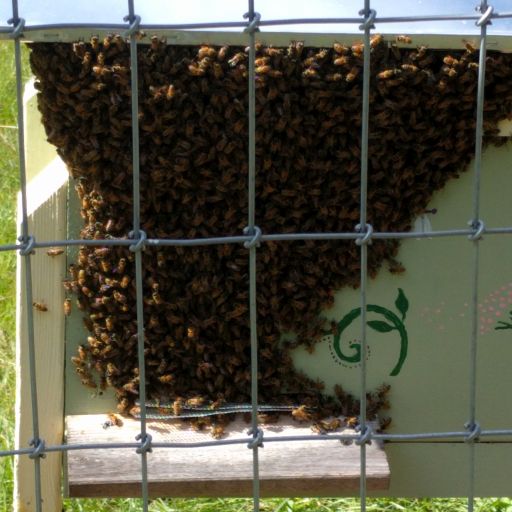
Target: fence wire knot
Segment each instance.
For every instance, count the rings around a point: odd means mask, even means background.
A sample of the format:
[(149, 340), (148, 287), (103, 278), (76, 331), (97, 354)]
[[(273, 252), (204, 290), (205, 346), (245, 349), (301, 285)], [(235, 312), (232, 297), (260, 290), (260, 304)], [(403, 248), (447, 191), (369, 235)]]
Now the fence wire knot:
[(375, 28), (374, 22), (377, 14), (375, 9), (369, 9), (368, 13), (367, 13), (363, 10), (359, 11), (359, 15), (364, 16), (365, 16), (364, 22), (359, 26), (360, 31), (361, 30), (367, 30)]
[(9, 36), (10, 38), (15, 39), (19, 38), (22, 34), (25, 26), (25, 20), (24, 18), (20, 18), (14, 19), (15, 18), (11, 18), (6, 22), (10, 25), (14, 25), (14, 26), (13, 30)]
[[(367, 424), (364, 429), (361, 433), (358, 439), (355, 440), (356, 445), (360, 446), (364, 444), (370, 444), (373, 433), (372, 427), (371, 426)], [(356, 429), (357, 431), (361, 431), (361, 427), (359, 425)]]
[(474, 231), (475, 232), (468, 236), (468, 239), (472, 241), (476, 241), (481, 239), (483, 234), (485, 231), (485, 225), (483, 221), (479, 219), (471, 221), (468, 224)]
[(20, 255), (25, 256), (33, 253), (34, 248), (36, 243), (35, 237), (34, 237), (30, 235), (26, 240), (23, 236), (19, 236), (18, 240), (23, 243), (20, 249)]
[(464, 438), (465, 442), (471, 442), (479, 439), (479, 438), (481, 434), (481, 428), (479, 423), (477, 422), (472, 423), (467, 422), (464, 426), (467, 431), (469, 432), (467, 436)]
[(243, 15), (244, 20), (245, 19), (249, 19), (250, 20), (248, 25), (244, 30), (245, 33), (251, 33), (259, 31), (258, 27), (261, 19), (261, 17), (260, 13), (256, 12), (255, 12), (251, 15), (253, 15), (252, 19), (250, 19), (251, 13), (248, 12)]
[[(485, 5), (486, 3), (487, 2), (483, 3), (482, 4), (482, 5), (477, 7), (476, 10), (482, 13), (482, 16), (475, 22), (476, 26), (480, 26), (492, 24), (491, 19), (494, 10), (494, 6), (488, 6), (487, 9)], [(485, 9), (485, 12), (482, 10)]]
[(363, 231), (361, 224), (357, 224), (355, 228), (355, 231), (359, 233), (364, 234), (364, 236), (356, 238), (356, 244), (361, 246), (362, 245), (366, 245), (371, 243), (371, 239), (373, 232), (373, 228), (371, 224), (365, 224), (365, 227)]
[(259, 248), (261, 237), (262, 239), (262, 234), (261, 229), (257, 226), (253, 226), (255, 227), (251, 230), (248, 226), (243, 229), (243, 234), (252, 236), (251, 240), (245, 241), (244, 243), (244, 247), (248, 249), (249, 249), (255, 246)]
[(132, 20), (129, 14), (122, 19), (125, 21), (130, 23), (129, 28), (124, 32), (124, 36), (126, 37), (130, 37), (138, 33), (139, 32), (139, 28), (141, 21), (141, 17), (138, 15), (134, 15)]
[(29, 458), (33, 459), (40, 458), (45, 458), (46, 456), (44, 452), (45, 448), (45, 443), (43, 439), (37, 438), (38, 439), (32, 438), (29, 443), (29, 446), (34, 446), (34, 450), (29, 454)]
[(252, 440), (248, 442), (248, 445), (247, 445), (249, 449), (253, 449), (257, 447), (263, 448), (263, 440), (264, 434), (262, 430), (258, 428), (257, 428), (255, 434), (253, 429), (248, 430), (248, 435), (253, 435), (253, 436)]
[(144, 434), (144, 437), (141, 433), (137, 435), (135, 439), (138, 441), (142, 441), (142, 443), (140, 447), (136, 449), (136, 453), (141, 454), (145, 453), (152, 452), (152, 449), (151, 445), (152, 441), (152, 437), (149, 433)]
[(144, 230), (139, 230), (139, 238), (137, 239), (134, 238), (135, 233), (132, 231), (129, 232), (128, 237), (133, 239), (136, 240), (136, 243), (129, 246), (129, 250), (132, 252), (137, 252), (143, 250), (145, 246), (145, 242), (147, 239), (147, 235)]

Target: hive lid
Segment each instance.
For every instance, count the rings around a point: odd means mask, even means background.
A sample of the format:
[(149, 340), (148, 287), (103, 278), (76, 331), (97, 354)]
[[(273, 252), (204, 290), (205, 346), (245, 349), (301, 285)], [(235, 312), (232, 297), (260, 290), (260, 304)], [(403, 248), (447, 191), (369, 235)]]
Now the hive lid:
[[(25, 35), (29, 40), (42, 41), (72, 40), (82, 37), (90, 37), (92, 30), (87, 24), (97, 25), (93, 33), (120, 31), (127, 26), (123, 19), (128, 12), (128, 2), (124, 0), (77, 0), (70, 10), (67, 0), (55, 0), (53, 8), (49, 9), (38, 0), (19, 0), (19, 15), (27, 21)], [(274, 41), (272, 34), (286, 33), (288, 41), (295, 35), (325, 35), (332, 41), (332, 35), (360, 33), (359, 12), (363, 5), (362, 0), (321, 0), (312, 2), (289, 0), (255, 0), (255, 10), (261, 14), (262, 21), (313, 18), (354, 18), (355, 23), (296, 24), (261, 26), (260, 30), (266, 40)], [(147, 0), (135, 2), (135, 13), (141, 16), (143, 28), (156, 30), (164, 25), (180, 25), (217, 22), (222, 23), (230, 22), (236, 26), (215, 28), (213, 33), (230, 35), (228, 43), (245, 40), (247, 36), (242, 33), (245, 22), (243, 15), (247, 10), (247, 1), (220, 0), (208, 3), (203, 0), (176, 1)], [(421, 0), (388, 2), (384, 0), (373, 0), (371, 4), (379, 19), (401, 17), (435, 15), (455, 15), (476, 16), (475, 10), (476, 0), (455, 0), (449, 3), (439, 0)], [(385, 34), (406, 33), (415, 34), (479, 36), (479, 29), (472, 18), (461, 21), (429, 21), (398, 23), (386, 22), (376, 23), (376, 31)], [(176, 28), (163, 30), (171, 41), (180, 44), (198, 44), (209, 41), (209, 33), (212, 29), (175, 32)], [(512, 18), (494, 20), (487, 32), (492, 35), (512, 35)], [(12, 29), (6, 22), (12, 15), (11, 2), (4, 2), (0, 7), (0, 36), (5, 38)], [(504, 13), (510, 10), (507, 0), (495, 0), (492, 4), (495, 13)]]

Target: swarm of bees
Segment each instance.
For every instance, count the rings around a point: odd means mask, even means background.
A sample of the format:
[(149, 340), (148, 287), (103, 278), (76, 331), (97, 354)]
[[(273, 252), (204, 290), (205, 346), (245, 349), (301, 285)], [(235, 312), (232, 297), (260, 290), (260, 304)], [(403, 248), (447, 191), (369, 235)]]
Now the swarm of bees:
[[(243, 47), (171, 46), (155, 36), (138, 47), (141, 190), (141, 226), (149, 238), (199, 238), (241, 234), (247, 222), (247, 111), (248, 49)], [(264, 233), (324, 232), (353, 232), (359, 218), (363, 44), (334, 44), (332, 48), (308, 48), (296, 41), (287, 48), (256, 46), (256, 98), (257, 224)], [(432, 51), (425, 47), (403, 48), (395, 43), (412, 43), (406, 35), (390, 43), (375, 35), (371, 42), (368, 220), (376, 231), (409, 231), (415, 218), (424, 212), (434, 192), (466, 169), (474, 149), (478, 52), (469, 44), (457, 51)], [(248, 301), (248, 251), (240, 244), (196, 247), (147, 247), (143, 254), (145, 348), (148, 398), (179, 404), (190, 399), (246, 403), (250, 400), (250, 355)], [(81, 203), (82, 237), (89, 239), (128, 238), (132, 215), (131, 108), (129, 47), (120, 35), (73, 44), (31, 44), (31, 66), (37, 78), (38, 100), (48, 138), (70, 169)], [(257, 253), (257, 295), (259, 362), (259, 400), (264, 403), (296, 404), (295, 417), (313, 422), (340, 415), (357, 418), (360, 402), (340, 389), (331, 397), (320, 383), (294, 369), (290, 351), (299, 345), (312, 352), (329, 323), (322, 316), (333, 303), (335, 290), (359, 286), (360, 252), (354, 241), (315, 241), (263, 242)], [(90, 334), (73, 359), (83, 384), (93, 388), (110, 386), (116, 389), (120, 412), (128, 412), (137, 398), (139, 383), (133, 254), (121, 247), (82, 247), (65, 284), (73, 294)], [(512, 113), (512, 57), (488, 52), (484, 125), (486, 142), (497, 142), (497, 122)], [(369, 252), (368, 271), (373, 278), (385, 263), (393, 273), (405, 270), (395, 259), (400, 244), (394, 240), (374, 240)], [(369, 419), (387, 405), (388, 386), (368, 396)], [(282, 332), (295, 332), (294, 340), (281, 342)], [(327, 430), (338, 424), (326, 422), (317, 428)]]

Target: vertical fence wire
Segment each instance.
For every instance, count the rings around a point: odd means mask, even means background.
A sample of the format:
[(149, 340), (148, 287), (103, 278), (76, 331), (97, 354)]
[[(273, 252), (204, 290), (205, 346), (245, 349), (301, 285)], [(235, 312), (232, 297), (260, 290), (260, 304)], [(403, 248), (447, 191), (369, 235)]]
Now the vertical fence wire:
[[(248, 94), (248, 226), (243, 232), (252, 238), (243, 244), (249, 251), (249, 296), (251, 363), (251, 440), (248, 445), (253, 455), (253, 504), (255, 512), (260, 509), (259, 451), (264, 437), (258, 426), (258, 352), (256, 286), (256, 250), (262, 235), (255, 221), (256, 128), (255, 99), (255, 38), (260, 18), (254, 7), (254, 0), (248, 0), (249, 10), (244, 16), (248, 21), (247, 31), (249, 43)], [(360, 214), (357, 243), (360, 247), (361, 362), (360, 375), (360, 434), (357, 442), (360, 446), (360, 510), (366, 512), (366, 444), (372, 436), (366, 413), (367, 303), (368, 245), (371, 241), (373, 230), (367, 219), (368, 153), (371, 47), (370, 31), (374, 28), (375, 11), (370, 8), (370, 0), (364, 0), (364, 9), (359, 12), (364, 21), (359, 30), (364, 31), (361, 135)], [(147, 235), (141, 230), (140, 215), (140, 160), (138, 110), (137, 36), (141, 18), (135, 14), (134, 0), (128, 0), (129, 15), (124, 18), (130, 24), (126, 34), (130, 39), (133, 191), (133, 231), (129, 234), (133, 241), (130, 250), (135, 253), (136, 306), (139, 374), (140, 432), (136, 439), (141, 442), (136, 452), (141, 455), (141, 478), (143, 511), (148, 512), (148, 487), (147, 453), (151, 451), (151, 436), (147, 433), (146, 410), (142, 262), (142, 253)], [(476, 23), (481, 28), (476, 113), (474, 180), (471, 228), (473, 232), (469, 237), (473, 244), (472, 281), (472, 309), (469, 376), (469, 419), (466, 425), (466, 440), (469, 445), (469, 462), (468, 511), (474, 511), (475, 461), (475, 443), (482, 432), (476, 418), (477, 347), (478, 317), (479, 243), (486, 226), (480, 218), (480, 182), (481, 174), (487, 26), (494, 10), (483, 0), (480, 6), (481, 17)], [(24, 21), (19, 17), (17, 0), (12, 0), (13, 18), (8, 22), (14, 25), (13, 34), (15, 55), (21, 202), (21, 242), (20, 255), (24, 264), (27, 314), (27, 329), (33, 432), (31, 444), (35, 447), (30, 456), (34, 459), (36, 511), (42, 511), (40, 459), (44, 454), (44, 443), (39, 437), (39, 430), (32, 300), (32, 277), (30, 256), (34, 247), (34, 238), (29, 235), (27, 206), (20, 40)]]
[(140, 161), (138, 107), (138, 76), (137, 53), (137, 36), (140, 19), (135, 13), (133, 0), (128, 0), (129, 15), (123, 19), (130, 24), (126, 34), (130, 39), (131, 96), (132, 140), (133, 203), (133, 230), (130, 234), (135, 241), (129, 250), (135, 253), (136, 306), (138, 362), (139, 374), (140, 432), (135, 438), (141, 442), (141, 446), (137, 450), (141, 457), (141, 490), (143, 511), (147, 512), (149, 504), (148, 485), (147, 453), (151, 451), (151, 436), (147, 433), (146, 416), (146, 394), (145, 359), (144, 346), (145, 342), (143, 310), (142, 250), (144, 246), (145, 234), (140, 228)]
[(249, 37), (248, 99), (248, 225), (244, 232), (254, 237), (251, 241), (244, 244), (249, 251), (249, 309), (251, 360), (251, 433), (253, 437), (248, 447), (252, 448), (253, 472), (253, 506), (254, 512), (259, 511), (260, 507), (259, 451), (261, 444), (261, 432), (258, 426), (258, 353), (256, 287), (256, 251), (258, 243), (258, 237), (261, 233), (255, 224), (255, 176), (256, 172), (255, 157), (256, 153), (255, 144), (256, 129), (255, 98), (255, 34), (258, 29), (259, 16), (254, 9), (254, 0), (248, 0), (248, 12), (243, 16), (248, 19), (249, 24), (246, 30)]
[(368, 142), (369, 120), (370, 54), (371, 50), (370, 41), (370, 30), (373, 26), (372, 20), (375, 16), (375, 11), (370, 11), (370, 0), (365, 0), (363, 9), (358, 13), (364, 16), (364, 21), (360, 28), (364, 33), (364, 38), (362, 108), (361, 145), (360, 218), (357, 228), (365, 236), (355, 241), (360, 247), (360, 297), (361, 319), (361, 357), (360, 380), (360, 430), (363, 439), (360, 443), (360, 508), (362, 512), (366, 511), (366, 442), (363, 437), (368, 436), (366, 412), (366, 374), (367, 342), (366, 344), (367, 271), (368, 244), (370, 240), (372, 229), (367, 223), (367, 194), (368, 172)]
[(14, 41), (16, 90), (17, 112), (19, 173), (21, 204), (21, 233), (20, 240), (24, 247), (19, 251), (22, 257), (25, 280), (27, 327), (27, 341), (30, 383), (32, 422), (32, 438), (29, 444), (34, 447), (34, 452), (31, 456), (34, 462), (35, 511), (41, 512), (42, 508), (41, 475), (40, 459), (44, 456), (40, 450), (45, 446), (40, 438), (36, 371), (35, 340), (33, 310), (33, 298), (31, 257), (34, 238), (29, 235), (28, 223), (27, 192), (26, 186), (27, 182), (26, 172), (23, 107), (21, 50), (20, 41), (24, 20), (20, 18), (17, 0), (12, 0), (12, 7), (13, 17), (9, 21), (14, 27), (12, 36)]
[(481, 236), (485, 226), (480, 218), (480, 185), (481, 177), (484, 100), (487, 27), (493, 8), (488, 6), (486, 0), (482, 0), (479, 10), (483, 16), (476, 23), (480, 28), (480, 41), (477, 92), (475, 140), (475, 152), (472, 214), (473, 218), (469, 225), (476, 231), (469, 237), (473, 245), (471, 319), (470, 353), (469, 372), (469, 418), (465, 428), (469, 431), (467, 440), (469, 444), (469, 466), (468, 499), (467, 506), (468, 512), (473, 512), (474, 508), (475, 488), (475, 442), (479, 439), (480, 427), (476, 420), (477, 357), (478, 325), (478, 299), (480, 246)]

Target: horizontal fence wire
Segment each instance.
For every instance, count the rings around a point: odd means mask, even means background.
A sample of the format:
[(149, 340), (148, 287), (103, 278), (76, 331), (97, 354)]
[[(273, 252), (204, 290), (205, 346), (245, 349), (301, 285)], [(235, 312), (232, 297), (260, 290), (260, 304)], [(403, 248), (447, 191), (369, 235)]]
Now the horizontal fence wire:
[[(258, 243), (282, 241), (304, 241), (309, 240), (313, 241), (334, 240), (362, 240), (366, 237), (373, 240), (428, 239), (433, 238), (470, 237), (486, 235), (499, 235), (512, 234), (512, 227), (501, 227), (489, 228), (484, 226), (483, 228), (479, 226), (472, 228), (415, 232), (384, 232), (372, 231), (368, 237), (368, 233), (348, 232), (316, 233), (296, 233), (262, 234), (258, 236)], [(255, 237), (247, 235), (235, 235), (218, 237), (189, 239), (147, 238), (141, 242), (144, 247), (174, 246), (178, 247), (218, 245), (227, 244), (244, 244), (250, 242)], [(135, 241), (131, 238), (118, 239), (114, 238), (106, 239), (73, 239), (45, 241), (34, 240), (31, 246), (31, 250), (61, 247), (82, 246), (93, 247), (108, 246), (131, 247)], [(0, 245), (0, 252), (22, 250), (26, 247), (22, 244)]]
[[(361, 262), (360, 289), (362, 351), (360, 432), (353, 434), (320, 434), (289, 436), (265, 436), (264, 443), (304, 441), (354, 442), (360, 446), (361, 471), (360, 486), (361, 511), (366, 510), (366, 444), (374, 441), (385, 442), (436, 441), (449, 440), (469, 443), (469, 471), (468, 510), (473, 511), (475, 474), (475, 442), (498, 438), (511, 442), (512, 429), (482, 429), (476, 420), (477, 304), (478, 299), (479, 245), (482, 235), (499, 235), (512, 234), (512, 226), (488, 228), (480, 218), (479, 204), (483, 123), (483, 111), (487, 25), (493, 20), (512, 18), (512, 12), (497, 13), (483, 0), (477, 14), (436, 15), (380, 17), (371, 9), (369, 0), (365, 1), (358, 18), (296, 18), (264, 21), (255, 10), (254, 0), (249, 0), (246, 21), (153, 25), (144, 25), (135, 10), (133, 0), (128, 0), (128, 14), (122, 24), (61, 23), (41, 25), (26, 25), (19, 16), (17, 0), (13, 0), (13, 16), (8, 25), (0, 27), (0, 35), (14, 39), (18, 117), (18, 141), (21, 193), (21, 243), (1, 245), (0, 251), (19, 251), (24, 266), (27, 307), (33, 438), (26, 448), (0, 451), (0, 457), (27, 455), (34, 459), (36, 511), (42, 510), (40, 471), (40, 459), (46, 453), (87, 450), (134, 449), (141, 455), (141, 476), (143, 511), (148, 509), (147, 453), (153, 448), (195, 448), (241, 444), (253, 449), (253, 495), (254, 511), (259, 510), (259, 484), (258, 451), (262, 445), (263, 435), (258, 426), (256, 308), (256, 249), (260, 243), (280, 241), (319, 240), (350, 240), (360, 246)], [(137, 59), (137, 42), (134, 36), (140, 29), (153, 30), (224, 29), (242, 29), (247, 33), (249, 47), (248, 95), (249, 99), (248, 162), (249, 166), (248, 189), (248, 225), (243, 235), (223, 236), (199, 239), (148, 239), (140, 227), (139, 161)], [(78, 239), (38, 241), (29, 233), (26, 199), (26, 176), (24, 156), (24, 136), (21, 73), (20, 40), (29, 37), (31, 31), (50, 29), (63, 32), (75, 28), (120, 31), (130, 38), (132, 129), (133, 197), (134, 203), (133, 228), (129, 238), (84, 240)], [(475, 21), (480, 28), (480, 46), (476, 117), (475, 170), (473, 197), (473, 217), (469, 228), (416, 232), (378, 232), (366, 223), (368, 164), (369, 93), (370, 33), (375, 24), (428, 22)], [(256, 127), (254, 78), (255, 34), (260, 27), (294, 25), (299, 24), (359, 24), (364, 37), (364, 64), (363, 83), (360, 221), (353, 232), (329, 233), (281, 233), (263, 234), (255, 224), (255, 135)], [(250, 265), (249, 294), (250, 298), (252, 427), (247, 437), (199, 442), (153, 442), (146, 429), (144, 343), (141, 250), (145, 247), (234, 244), (243, 244), (247, 248)], [(39, 437), (33, 319), (31, 313), (32, 291), (30, 257), (34, 250), (69, 246), (116, 246), (129, 247), (135, 253), (141, 410), (140, 415), (140, 433), (133, 443), (102, 443), (46, 445)], [(466, 236), (473, 244), (472, 311), (470, 345), (469, 420), (463, 431), (390, 434), (375, 432), (367, 421), (365, 412), (366, 390), (366, 342), (366, 289), (368, 244), (373, 239), (428, 239)]]
[[(221, 21), (217, 22), (172, 24), (140, 24), (140, 30), (203, 30), (210, 29), (214, 30), (223, 29), (243, 29), (247, 28), (247, 23), (242, 21)], [(284, 19), (262, 20), (258, 23), (259, 27), (336, 24), (345, 25), (350, 24), (355, 25), (365, 21), (360, 17), (347, 18), (349, 17), (316, 18), (306, 17)], [(482, 15), (460, 14), (405, 16), (398, 16), (376, 17), (374, 21), (377, 24), (462, 21), (478, 21)], [(57, 30), (86, 29), (124, 32), (127, 24), (105, 23), (52, 23), (50, 24), (27, 24), (24, 28), (24, 34), (28, 36), (32, 31)], [(493, 13), (490, 20), (508, 19), (512, 18), (512, 12)], [(0, 35), (9, 36), (13, 28), (6, 26), (0, 26)]]
[[(363, 438), (362, 433), (348, 434), (320, 434), (280, 436), (264, 435), (264, 443), (329, 441), (344, 442), (361, 442), (366, 438), (369, 442), (374, 441), (389, 443), (399, 443), (415, 441), (436, 441), (440, 442), (446, 440), (464, 442), (469, 442), (471, 433), (466, 430), (458, 431), (392, 434), (384, 433), (377, 433), (372, 430), (370, 434)], [(132, 449), (141, 447), (141, 442), (109, 442), (107, 443), (90, 443), (51, 445), (46, 445), (38, 451), (42, 454), (47, 453), (100, 449)], [(253, 439), (252, 433), (244, 438), (222, 439), (209, 441), (187, 442), (168, 442), (152, 441), (151, 448), (173, 448), (171, 449), (210, 447), (232, 445), (248, 445)], [(487, 442), (496, 442), (495, 438), (499, 438), (501, 442), (512, 442), (512, 429), (493, 429), (491, 430), (481, 430), (478, 437), (480, 444)], [(30, 455), (35, 453), (36, 449), (28, 447), (17, 449), (0, 451), (0, 457), (19, 455)], [(485, 438), (490, 438), (486, 442)], [(500, 438), (509, 438), (505, 440)]]

